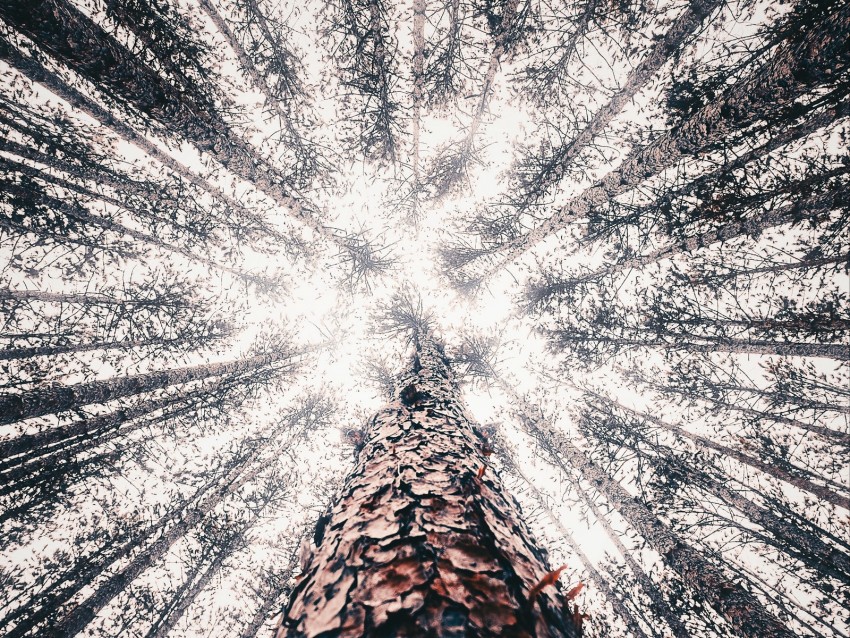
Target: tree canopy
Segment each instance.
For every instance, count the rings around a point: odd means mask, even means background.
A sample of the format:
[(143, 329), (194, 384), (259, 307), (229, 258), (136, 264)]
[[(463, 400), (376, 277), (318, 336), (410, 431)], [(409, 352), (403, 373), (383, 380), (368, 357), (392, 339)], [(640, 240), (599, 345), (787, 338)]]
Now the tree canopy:
[(840, 0), (576, 0), (281, 0), (8, 0), (0, 5), (0, 633), (7, 636), (269, 636), (298, 578), (326, 511), (341, 499), (345, 480), (421, 331), (441, 342), (493, 471), (520, 503), (524, 520), (575, 604), (563, 611), (586, 637), (849, 636), (850, 611), (850, 5)]

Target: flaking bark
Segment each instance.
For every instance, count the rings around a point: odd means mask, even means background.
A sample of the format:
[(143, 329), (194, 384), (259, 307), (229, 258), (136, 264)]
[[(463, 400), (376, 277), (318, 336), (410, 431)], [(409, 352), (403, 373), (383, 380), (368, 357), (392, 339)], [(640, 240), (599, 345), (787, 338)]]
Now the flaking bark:
[(578, 636), (568, 619), (565, 601), (554, 586), (546, 587), (531, 601), (528, 596), (548, 572), (543, 552), (535, 546), (513, 499), (503, 494), (501, 483), (491, 470), (478, 477), (487, 460), (481, 451), (484, 442), (464, 416), (446, 360), (430, 337), (416, 338), (417, 354), (412, 369), (400, 377), (394, 400), (374, 418), (367, 442), (337, 504), (316, 540), (317, 546), (296, 587), (276, 637), (299, 638), (310, 636)]

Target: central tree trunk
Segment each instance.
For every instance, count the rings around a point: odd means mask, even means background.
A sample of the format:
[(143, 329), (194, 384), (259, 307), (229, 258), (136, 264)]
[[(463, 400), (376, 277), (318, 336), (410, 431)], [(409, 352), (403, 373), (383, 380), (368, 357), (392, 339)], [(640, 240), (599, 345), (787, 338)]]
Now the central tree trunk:
[(465, 417), (445, 355), (431, 337), (415, 334), (416, 352), (411, 369), (399, 377), (393, 402), (374, 417), (367, 441), (335, 507), (317, 523), (314, 551), (293, 593), (276, 637), (281, 638), (324, 636), (446, 636), (574, 637), (581, 633), (573, 626), (572, 615), (556, 585), (546, 585), (547, 567), (544, 551), (536, 547), (513, 498), (505, 494), (495, 472), (486, 468), (487, 443)]

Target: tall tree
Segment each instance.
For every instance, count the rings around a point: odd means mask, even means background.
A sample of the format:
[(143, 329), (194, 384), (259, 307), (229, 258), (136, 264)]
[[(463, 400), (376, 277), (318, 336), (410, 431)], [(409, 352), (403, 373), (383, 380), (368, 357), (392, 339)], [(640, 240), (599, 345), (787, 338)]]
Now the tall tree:
[(542, 553), (535, 545), (512, 499), (503, 493), (501, 482), (487, 468), (483, 439), (475, 433), (464, 414), (448, 362), (431, 333), (417, 329), (412, 336), (415, 352), (411, 368), (399, 377), (393, 401), (373, 419), (357, 464), (338, 502), (317, 524), (313, 555), (291, 597), (278, 637), (312, 636), (328, 632), (411, 634), (506, 636), (576, 636), (580, 630), (570, 622), (564, 595), (553, 586), (560, 572), (549, 572)]

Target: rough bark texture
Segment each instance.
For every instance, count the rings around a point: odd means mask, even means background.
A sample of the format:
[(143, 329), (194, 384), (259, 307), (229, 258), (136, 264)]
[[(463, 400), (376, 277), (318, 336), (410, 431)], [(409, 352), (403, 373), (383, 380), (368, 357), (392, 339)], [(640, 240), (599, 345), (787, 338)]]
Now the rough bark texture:
[(276, 637), (341, 636), (576, 636), (564, 599), (554, 585), (537, 588), (548, 572), (544, 552), (536, 547), (513, 499), (504, 495), (500, 481), (488, 467), (482, 450), (484, 443), (463, 414), (451, 373), (438, 347), (429, 337), (417, 339), (417, 352), (412, 369), (400, 377), (394, 401), (374, 418), (369, 437), (334, 509), (317, 524), (314, 552), (293, 594)]

